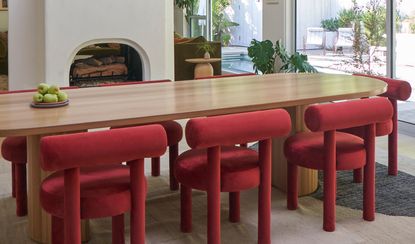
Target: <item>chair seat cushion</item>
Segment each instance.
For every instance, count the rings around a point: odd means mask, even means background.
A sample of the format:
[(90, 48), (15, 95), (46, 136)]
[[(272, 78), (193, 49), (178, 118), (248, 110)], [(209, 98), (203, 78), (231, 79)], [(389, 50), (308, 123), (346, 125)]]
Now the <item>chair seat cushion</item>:
[[(221, 149), (221, 192), (234, 192), (257, 187), (260, 181), (260, 172), (258, 162), (258, 153), (251, 149), (233, 146), (223, 146)], [(175, 165), (175, 174), (178, 181), (183, 184), (189, 187), (200, 190), (207, 191), (208, 179), (207, 149), (192, 149), (181, 154), (178, 158)]]
[[(181, 140), (183, 136), (183, 130), (181, 126), (178, 122), (174, 121), (163, 121), (165, 122), (155, 123), (162, 125), (165, 130), (167, 135), (168, 145), (169, 146), (175, 145), (179, 143)], [(111, 127), (111, 129), (122, 128), (124, 127)], [(137, 125), (132, 125), (135, 126)]]
[[(391, 134), (393, 129), (393, 125), (392, 120), (389, 120), (384, 122), (378, 123), (376, 125), (376, 136), (378, 137), (387, 135)], [(343, 129), (340, 131), (348, 133), (364, 138), (364, 127), (352, 127), (354, 128)]]
[[(284, 152), (288, 162), (294, 164), (308, 168), (320, 170), (324, 170), (324, 136), (323, 132), (306, 132), (302, 133), (299, 133), (287, 139), (284, 146)], [(336, 132), (336, 158), (337, 170), (348, 170), (360, 168), (365, 165), (366, 157), (366, 153), (363, 140), (361, 138), (351, 134), (340, 132)]]
[(14, 163), (18, 163), (25, 164), (27, 161), (26, 136), (18, 136), (16, 137), (9, 137), (5, 138), (2, 144), (1, 149), (2, 157), (5, 159)]
[[(87, 219), (105, 217), (118, 215), (129, 211), (131, 204), (130, 188), (129, 167), (124, 165), (112, 165), (108, 166), (99, 166), (81, 169), (80, 178), (81, 212), (81, 219)], [(40, 199), (43, 208), (49, 213), (55, 216), (62, 218), (64, 213), (64, 181), (63, 172), (61, 171), (53, 174), (46, 178), (41, 184)]]

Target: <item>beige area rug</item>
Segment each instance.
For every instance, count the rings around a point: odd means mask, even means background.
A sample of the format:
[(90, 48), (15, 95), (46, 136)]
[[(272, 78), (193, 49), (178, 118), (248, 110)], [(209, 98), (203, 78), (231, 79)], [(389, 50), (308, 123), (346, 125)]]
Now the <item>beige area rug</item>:
[[(322, 202), (310, 197), (300, 198), (300, 208), (296, 211), (288, 211), (285, 207), (285, 195), (274, 188), (272, 199), (272, 237), (273, 243), (412, 243), (415, 238), (415, 218), (403, 217), (393, 217), (377, 214), (375, 222), (366, 222), (361, 219), (362, 212), (341, 207), (337, 207), (337, 230), (332, 233), (322, 231)], [(193, 234), (184, 234), (179, 231), (179, 193), (169, 191), (166, 171), (162, 171), (163, 176), (157, 178), (149, 177), (146, 225), (147, 243), (206, 243), (206, 196), (203, 192), (194, 191), (193, 198)], [(27, 238), (26, 227), (27, 221), (26, 217), (19, 218), (14, 215), (14, 200), (11, 196), (10, 179), (10, 164), (0, 159), (0, 243), (34, 243)], [(257, 235), (257, 189), (241, 193), (241, 223), (235, 224), (227, 222), (227, 195), (222, 194), (222, 243), (256, 243)], [(98, 244), (111, 243), (111, 223), (109, 218), (91, 221), (91, 243)], [(126, 217), (126, 239), (129, 240), (128, 217)], [(166, 166), (165, 159), (163, 166)]]
[(8, 76), (6, 75), (0, 75), (0, 91), (7, 91), (8, 89)]

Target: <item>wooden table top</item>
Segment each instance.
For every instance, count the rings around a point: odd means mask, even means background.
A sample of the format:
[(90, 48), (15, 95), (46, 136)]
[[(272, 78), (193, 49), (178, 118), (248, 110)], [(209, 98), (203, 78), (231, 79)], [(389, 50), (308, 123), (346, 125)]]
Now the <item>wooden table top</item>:
[(50, 109), (37, 109), (29, 107), (32, 97), (32, 93), (9, 94), (0, 96), (0, 137), (15, 135), (34, 135), (63, 132), (106, 127), (149, 123), (170, 120), (269, 109), (364, 97), (373, 96), (383, 93), (386, 89), (386, 83), (378, 80), (365, 77), (342, 75), (314, 74), (271, 74), (273, 75), (236, 77), (228, 78), (182, 81), (176, 82), (121, 86), (87, 88), (65, 91), (69, 94), (70, 102), (69, 106)]

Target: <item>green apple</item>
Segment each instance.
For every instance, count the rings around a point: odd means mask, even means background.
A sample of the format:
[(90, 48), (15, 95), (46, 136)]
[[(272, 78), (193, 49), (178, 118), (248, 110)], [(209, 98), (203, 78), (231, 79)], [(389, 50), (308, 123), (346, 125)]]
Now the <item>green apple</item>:
[(33, 95), (33, 100), (35, 103), (39, 103), (43, 102), (43, 95), (39, 93), (37, 93)]
[(39, 93), (43, 95), (47, 93), (49, 88), (49, 85), (45, 83), (40, 83), (37, 88), (38, 93)]
[(58, 101), (61, 102), (66, 101), (68, 99), (68, 95), (64, 92), (63, 91), (59, 91), (58, 95), (57, 93)]
[(58, 94), (60, 90), (58, 86), (54, 85), (51, 85), (48, 90), (47, 92), (50, 94), (54, 94), (56, 95)]
[(53, 103), (58, 101), (58, 99), (57, 95), (53, 94), (47, 94), (43, 96), (43, 102), (48, 103)]

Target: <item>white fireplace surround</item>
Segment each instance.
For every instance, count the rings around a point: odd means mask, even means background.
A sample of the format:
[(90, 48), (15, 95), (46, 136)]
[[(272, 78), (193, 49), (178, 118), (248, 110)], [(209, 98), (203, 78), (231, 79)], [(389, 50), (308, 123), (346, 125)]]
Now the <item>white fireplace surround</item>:
[(154, 79), (174, 79), (174, 73), (173, 14), (174, 10), (172, 2), (164, 0), (59, 0), (14, 0), (9, 2), (9, 88), (13, 90), (34, 88), (38, 82), (46, 82), (68, 87), (70, 66), (77, 52), (88, 45), (102, 43), (117, 43), (126, 44), (134, 48), (140, 56), (143, 64), (143, 78), (147, 80)]

